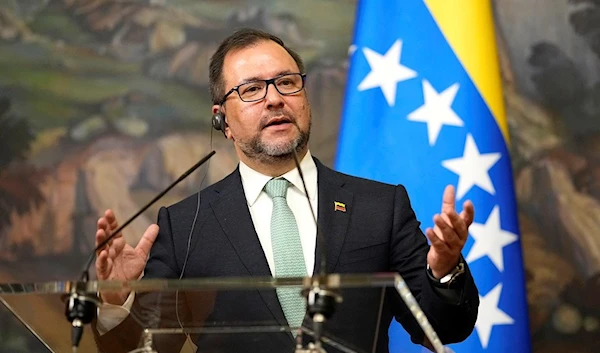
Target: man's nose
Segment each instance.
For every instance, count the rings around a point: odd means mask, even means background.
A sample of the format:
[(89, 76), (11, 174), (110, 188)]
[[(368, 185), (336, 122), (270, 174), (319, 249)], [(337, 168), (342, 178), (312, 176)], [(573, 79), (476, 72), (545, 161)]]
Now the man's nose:
[(284, 103), (282, 95), (278, 92), (275, 86), (275, 83), (271, 83), (273, 84), (268, 84), (266, 88), (267, 90), (265, 98), (267, 105), (268, 108), (278, 108), (282, 107)]

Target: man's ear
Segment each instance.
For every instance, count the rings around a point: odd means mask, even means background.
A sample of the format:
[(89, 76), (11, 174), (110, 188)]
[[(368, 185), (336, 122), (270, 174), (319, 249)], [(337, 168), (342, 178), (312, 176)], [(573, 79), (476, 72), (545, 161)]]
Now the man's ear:
[(232, 133), (231, 134), (231, 130), (228, 125), (226, 125), (225, 130), (225, 132), (224, 132), (227, 139), (232, 139), (230, 140), (235, 141), (235, 139)]
[(231, 130), (226, 122), (226, 113), (224, 107), (221, 105), (213, 105), (212, 108), (213, 115), (214, 115), (220, 112), (222, 115), (223, 119), (225, 119), (225, 127), (223, 132), (226, 138), (228, 139), (235, 140), (232, 133), (231, 134)]

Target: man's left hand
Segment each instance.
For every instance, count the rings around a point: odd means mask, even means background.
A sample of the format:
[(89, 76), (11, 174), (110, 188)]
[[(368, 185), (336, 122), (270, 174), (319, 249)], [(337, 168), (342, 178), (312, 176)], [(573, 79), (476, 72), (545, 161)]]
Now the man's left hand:
[(456, 212), (455, 205), (455, 191), (453, 185), (448, 185), (445, 189), (443, 196), (442, 209), (441, 214), (434, 215), (433, 220), (435, 225), (433, 229), (427, 228), (425, 233), (431, 243), (431, 247), (427, 256), (427, 261), (434, 277), (439, 279), (451, 272), (454, 267), (458, 264), (461, 252), (468, 237), (468, 227), (472, 224), (474, 217), (474, 207), (472, 202), (468, 199), (463, 205), (463, 210), (460, 215)]

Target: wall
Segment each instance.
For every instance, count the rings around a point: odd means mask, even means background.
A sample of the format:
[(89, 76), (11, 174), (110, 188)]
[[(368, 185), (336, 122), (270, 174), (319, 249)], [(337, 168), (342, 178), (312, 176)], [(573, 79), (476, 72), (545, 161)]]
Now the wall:
[[(0, 0), (0, 282), (75, 278), (93, 243), (95, 221), (105, 208), (112, 208), (124, 220), (212, 148), (218, 152), (209, 167), (196, 172), (124, 231), (129, 242), (135, 243), (147, 225), (155, 220), (159, 205), (170, 204), (225, 176), (237, 163), (230, 143), (210, 128), (210, 105), (207, 83), (207, 60), (219, 41), (238, 26), (260, 27), (279, 35), (306, 59), (309, 79), (307, 85), (313, 108), (312, 152), (328, 165), (333, 164), (347, 66), (346, 54), (351, 41), (355, 1), (211, 1), (177, 0), (120, 2), (115, 0)], [(512, 138), (511, 148), (519, 202), (534, 352), (597, 352), (600, 314), (600, 204), (600, 132), (600, 84), (600, 9), (590, 1), (501, 0), (495, 2), (508, 119)], [(0, 351), (44, 351), (32, 337), (4, 319), (11, 316), (6, 311), (1, 315)]]

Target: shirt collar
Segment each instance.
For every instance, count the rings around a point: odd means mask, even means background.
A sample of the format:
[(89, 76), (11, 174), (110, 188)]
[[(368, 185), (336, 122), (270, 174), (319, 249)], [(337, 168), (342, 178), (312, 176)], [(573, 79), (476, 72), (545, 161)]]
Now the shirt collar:
[[(272, 179), (272, 177), (262, 174), (252, 169), (240, 160), (239, 169), (241, 176), (244, 192), (249, 206), (253, 205), (262, 191), (267, 182)], [(309, 150), (300, 163), (300, 166), (305, 180), (308, 193), (311, 200), (315, 199), (317, 187), (317, 170), (316, 165)], [(300, 193), (305, 194), (301, 179), (297, 169), (295, 168), (280, 176), (290, 182)]]

